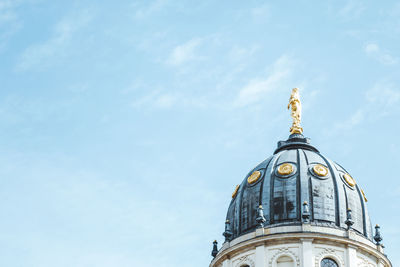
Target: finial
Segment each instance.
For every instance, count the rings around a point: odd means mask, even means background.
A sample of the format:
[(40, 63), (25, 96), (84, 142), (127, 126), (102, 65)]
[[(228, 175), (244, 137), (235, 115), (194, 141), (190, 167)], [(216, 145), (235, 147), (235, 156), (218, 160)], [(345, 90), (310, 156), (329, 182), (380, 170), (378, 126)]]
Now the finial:
[(381, 242), (383, 239), (380, 232), (380, 227), (377, 223), (375, 227), (375, 231), (374, 240), (375, 240), (377, 245), (381, 245)]
[(352, 221), (352, 216), (351, 212), (352, 212), (350, 208), (348, 208), (347, 211), (347, 218), (345, 222), (345, 223), (348, 227), (349, 230), (354, 223), (353, 219)]
[(266, 220), (263, 214), (263, 209), (262, 205), (259, 205), (257, 212), (257, 216), (256, 221), (258, 224), (258, 228), (263, 228), (264, 226), (264, 222), (265, 224)]
[(310, 215), (308, 202), (306, 201), (304, 201), (303, 204), (303, 212), (302, 217), (304, 221), (305, 222), (309, 222)]
[(292, 126), (290, 129), (290, 133), (293, 134), (302, 134), (303, 130), (300, 124), (301, 120), (301, 113), (302, 109), (301, 104), (299, 90), (298, 88), (293, 88), (292, 91), (289, 101), (288, 108), (289, 110), (291, 107), (291, 116), (293, 120)]
[(213, 243), (213, 248), (211, 254), (214, 258), (215, 258), (218, 253), (217, 243), (218, 245), (218, 243), (215, 239)]
[(233, 234), (231, 230), (230, 223), (230, 221), (228, 220), (226, 220), (225, 225), (225, 230), (223, 234), (223, 235), (225, 238), (225, 242), (230, 241), (231, 238)]

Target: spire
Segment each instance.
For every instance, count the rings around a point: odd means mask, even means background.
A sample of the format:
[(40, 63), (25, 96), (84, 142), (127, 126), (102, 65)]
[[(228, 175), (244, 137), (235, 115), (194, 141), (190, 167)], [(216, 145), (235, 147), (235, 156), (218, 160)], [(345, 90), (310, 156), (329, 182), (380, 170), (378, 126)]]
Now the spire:
[(266, 220), (263, 213), (263, 209), (262, 205), (259, 205), (257, 212), (257, 216), (256, 221), (258, 223), (258, 227), (261, 228), (265, 227), (264, 226), (264, 222), (265, 224)]
[(213, 243), (213, 248), (211, 254), (214, 258), (215, 258), (218, 253), (218, 249), (217, 247), (218, 243), (215, 239)]
[(290, 133), (293, 134), (302, 134), (303, 130), (300, 124), (301, 120), (301, 113), (302, 109), (301, 104), (299, 90), (298, 88), (293, 88), (292, 91), (289, 101), (288, 108), (289, 110), (291, 107), (291, 116), (293, 120), (292, 126), (290, 129)]
[(225, 238), (225, 242), (230, 241), (231, 238), (233, 234), (231, 230), (230, 223), (230, 221), (228, 220), (226, 220), (225, 225), (225, 233), (224, 231), (223, 235)]
[(349, 207), (347, 210), (346, 216), (347, 214), (347, 218), (345, 222), (345, 223), (348, 227), (349, 230), (351, 227), (354, 223), (354, 221), (352, 219), (352, 211)]
[(383, 240), (380, 232), (380, 227), (377, 223), (375, 227), (375, 231), (374, 240), (375, 240), (377, 245), (381, 245), (381, 241)]
[(309, 206), (307, 201), (304, 201), (303, 204), (303, 213), (302, 215), (303, 221), (307, 223), (308, 221), (309, 223), (310, 215)]

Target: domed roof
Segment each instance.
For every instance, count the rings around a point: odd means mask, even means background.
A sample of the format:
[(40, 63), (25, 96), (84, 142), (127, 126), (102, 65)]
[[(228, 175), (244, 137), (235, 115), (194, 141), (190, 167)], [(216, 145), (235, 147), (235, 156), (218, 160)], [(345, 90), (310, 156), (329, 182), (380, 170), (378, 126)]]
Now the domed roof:
[[(372, 229), (366, 206), (366, 200), (362, 190), (348, 172), (338, 164), (322, 155), (318, 150), (309, 143), (309, 139), (304, 137), (301, 133), (294, 133), (285, 141), (278, 142), (278, 146), (273, 155), (262, 162), (249, 172), (243, 181), (236, 189), (232, 196), (232, 200), (227, 213), (227, 225), (224, 235), (230, 240), (244, 234), (255, 230), (260, 221), (259, 205), (263, 207), (264, 227), (283, 225), (294, 225), (306, 222), (316, 225), (337, 228), (346, 228), (350, 225), (353, 230), (371, 240), (372, 236)], [(349, 210), (351, 210), (351, 222), (349, 223)]]

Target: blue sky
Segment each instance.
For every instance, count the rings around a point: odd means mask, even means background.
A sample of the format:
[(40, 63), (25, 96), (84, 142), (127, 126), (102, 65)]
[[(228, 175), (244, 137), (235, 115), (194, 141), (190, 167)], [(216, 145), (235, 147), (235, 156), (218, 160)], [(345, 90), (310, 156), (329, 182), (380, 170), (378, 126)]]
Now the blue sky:
[(191, 266), (207, 266), (210, 260), (211, 241), (222, 240), (224, 220), (233, 189), (255, 165), (272, 154), (278, 141), (288, 137), (291, 120), (286, 107), (292, 87), (299, 87), (302, 95), (304, 133), (323, 154), (344, 166), (365, 191), (373, 224), (380, 223), (387, 253), (395, 266), (400, 265), (400, 235), (398, 224), (400, 220), (399, 140), (400, 94), (400, 2), (390, 1), (275, 1), (200, 1), (80, 1), (0, 0), (0, 266), (60, 267)]

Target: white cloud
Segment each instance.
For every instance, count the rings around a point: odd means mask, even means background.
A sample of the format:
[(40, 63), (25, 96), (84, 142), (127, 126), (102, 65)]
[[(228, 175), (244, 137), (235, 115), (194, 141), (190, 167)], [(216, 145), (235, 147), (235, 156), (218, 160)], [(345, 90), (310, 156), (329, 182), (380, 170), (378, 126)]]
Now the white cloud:
[(135, 108), (142, 108), (154, 103), (154, 99), (158, 98), (160, 93), (158, 92), (160, 91), (153, 91), (148, 94), (140, 97), (136, 99), (132, 102), (132, 106)]
[(348, 0), (344, 7), (339, 10), (339, 15), (347, 19), (358, 18), (361, 16), (365, 9), (366, 8), (364, 2), (363, 2), (359, 0)]
[[(132, 172), (127, 180), (124, 175), (99, 171), (86, 165), (82, 168), (75, 160), (69, 161), (66, 156), (57, 154), (9, 152), (6, 157), (0, 156), (1, 162), (6, 163), (0, 171), (1, 176), (13, 178), (4, 180), (0, 192), (3, 197), (2, 211), (12, 215), (2, 219), (1, 226), (2, 241), (7, 242), (7, 249), (16, 246), (35, 256), (17, 260), (19, 266), (100, 266), (104, 267), (117, 266), (177, 266), (179, 260), (185, 266), (190, 266), (190, 259), (182, 259), (178, 257), (162, 258), (166, 250), (176, 251), (178, 255), (179, 248), (195, 244), (201, 244), (201, 233), (192, 231), (192, 225), (200, 219), (193, 215), (200, 211), (204, 213), (212, 203), (223, 204), (217, 193), (211, 190), (207, 184), (199, 179), (188, 182), (185, 175), (177, 175), (173, 168), (164, 171), (161, 180), (156, 170), (148, 174), (148, 167)], [(143, 218), (151, 218), (156, 212), (159, 217), (163, 218), (163, 225), (169, 229), (168, 233), (159, 234), (155, 229), (159, 224), (159, 220), (149, 220), (145, 224)], [(203, 224), (214, 215), (210, 212), (200, 220)], [(13, 255), (2, 258), (2, 263), (12, 261)], [(188, 202), (181, 199), (193, 199), (188, 210)], [(75, 244), (80, 242), (84, 244), (77, 249)], [(50, 257), (44, 257), (45, 253), (50, 253)], [(152, 188), (151, 192), (142, 188)], [(176, 190), (175, 194), (170, 194), (171, 190)], [(154, 238), (158, 238), (158, 242), (153, 243)], [(98, 242), (98, 240), (107, 240), (107, 242)], [(147, 259), (142, 262), (141, 257)]]
[(0, 48), (4, 46), (12, 35), (20, 29), (21, 25), (21, 23), (18, 15), (16, 11), (17, 7), (21, 4), (21, 1), (15, 0), (14, 1), (8, 0), (0, 0)]
[(195, 51), (198, 46), (202, 43), (201, 39), (197, 38), (194, 38), (183, 44), (176, 46), (171, 53), (167, 61), (168, 64), (177, 66), (187, 62), (195, 59), (199, 59), (200, 57), (195, 54)]
[(206, 102), (203, 97), (197, 97), (184, 95), (180, 93), (176, 92), (162, 92), (159, 90), (155, 90), (147, 94), (142, 96), (138, 98), (132, 102), (132, 106), (136, 109), (169, 109), (175, 107), (194, 107), (201, 108), (211, 104)]
[(366, 44), (365, 51), (365, 52), (369, 54), (372, 53), (379, 52), (379, 46), (377, 44), (371, 43), (367, 45)]
[(135, 19), (143, 19), (150, 16), (151, 15), (158, 11), (167, 4), (167, 1), (165, 0), (156, 0), (146, 5), (148, 6), (140, 7), (136, 6), (138, 5), (134, 5), (134, 8), (138, 8), (137, 9), (135, 13)]
[(17, 6), (18, 2), (19, 1), (6, 1), (2, 0), (4, 1), (0, 1), (0, 25), (1, 25), (10, 21), (14, 20), (16, 17), (16, 15), (14, 9)]
[(372, 88), (366, 91), (364, 96), (365, 100), (362, 106), (357, 109), (349, 118), (343, 121), (336, 123), (334, 127), (334, 132), (347, 130), (351, 130), (351, 129), (367, 120), (375, 120), (387, 115), (393, 112), (400, 102), (400, 90), (394, 87), (393, 84), (382, 82), (375, 84)]
[(229, 51), (229, 58), (234, 61), (239, 61), (248, 60), (249, 57), (253, 56), (255, 52), (259, 49), (259, 46), (254, 45), (248, 48), (243, 47), (235, 46)]
[(27, 70), (33, 68), (40, 68), (49, 65), (49, 60), (53, 60), (64, 56), (67, 48), (72, 39), (74, 34), (82, 27), (86, 25), (91, 20), (92, 16), (89, 12), (84, 12), (76, 16), (70, 17), (62, 20), (57, 24), (56, 24), (54, 29), (54, 33), (52, 37), (46, 41), (42, 43), (33, 45), (27, 48), (22, 54), (16, 67), (17, 70)]
[(386, 115), (392, 108), (397, 107), (397, 105), (400, 101), (400, 90), (390, 83), (385, 82), (381, 82), (374, 85), (371, 89), (367, 91), (365, 97), (369, 104), (376, 107), (378, 112), (374, 112), (380, 116)]
[(263, 5), (251, 9), (251, 14), (254, 19), (266, 19), (264, 18), (268, 17), (270, 10), (269, 6), (267, 4), (263, 4)]
[(169, 94), (159, 95), (155, 100), (155, 105), (158, 107), (163, 108), (167, 108), (172, 107), (175, 103), (177, 99), (177, 97), (173, 95)]
[(361, 107), (360, 109), (356, 110), (349, 118), (339, 122), (335, 123), (333, 132), (347, 131), (358, 125), (364, 120), (365, 116), (365, 112)]
[(386, 51), (382, 51), (378, 44), (374, 43), (370, 43), (365, 46), (364, 50), (367, 55), (373, 58), (381, 63), (385, 65), (391, 65), (397, 63), (398, 59), (392, 56), (387, 52)]
[(274, 63), (271, 71), (267, 77), (252, 80), (245, 86), (240, 90), (234, 105), (241, 106), (245, 106), (249, 104), (257, 102), (267, 95), (269, 92), (277, 90), (282, 87), (281, 83), (286, 79), (287, 79), (291, 72), (293, 63), (285, 54), (278, 59)]

